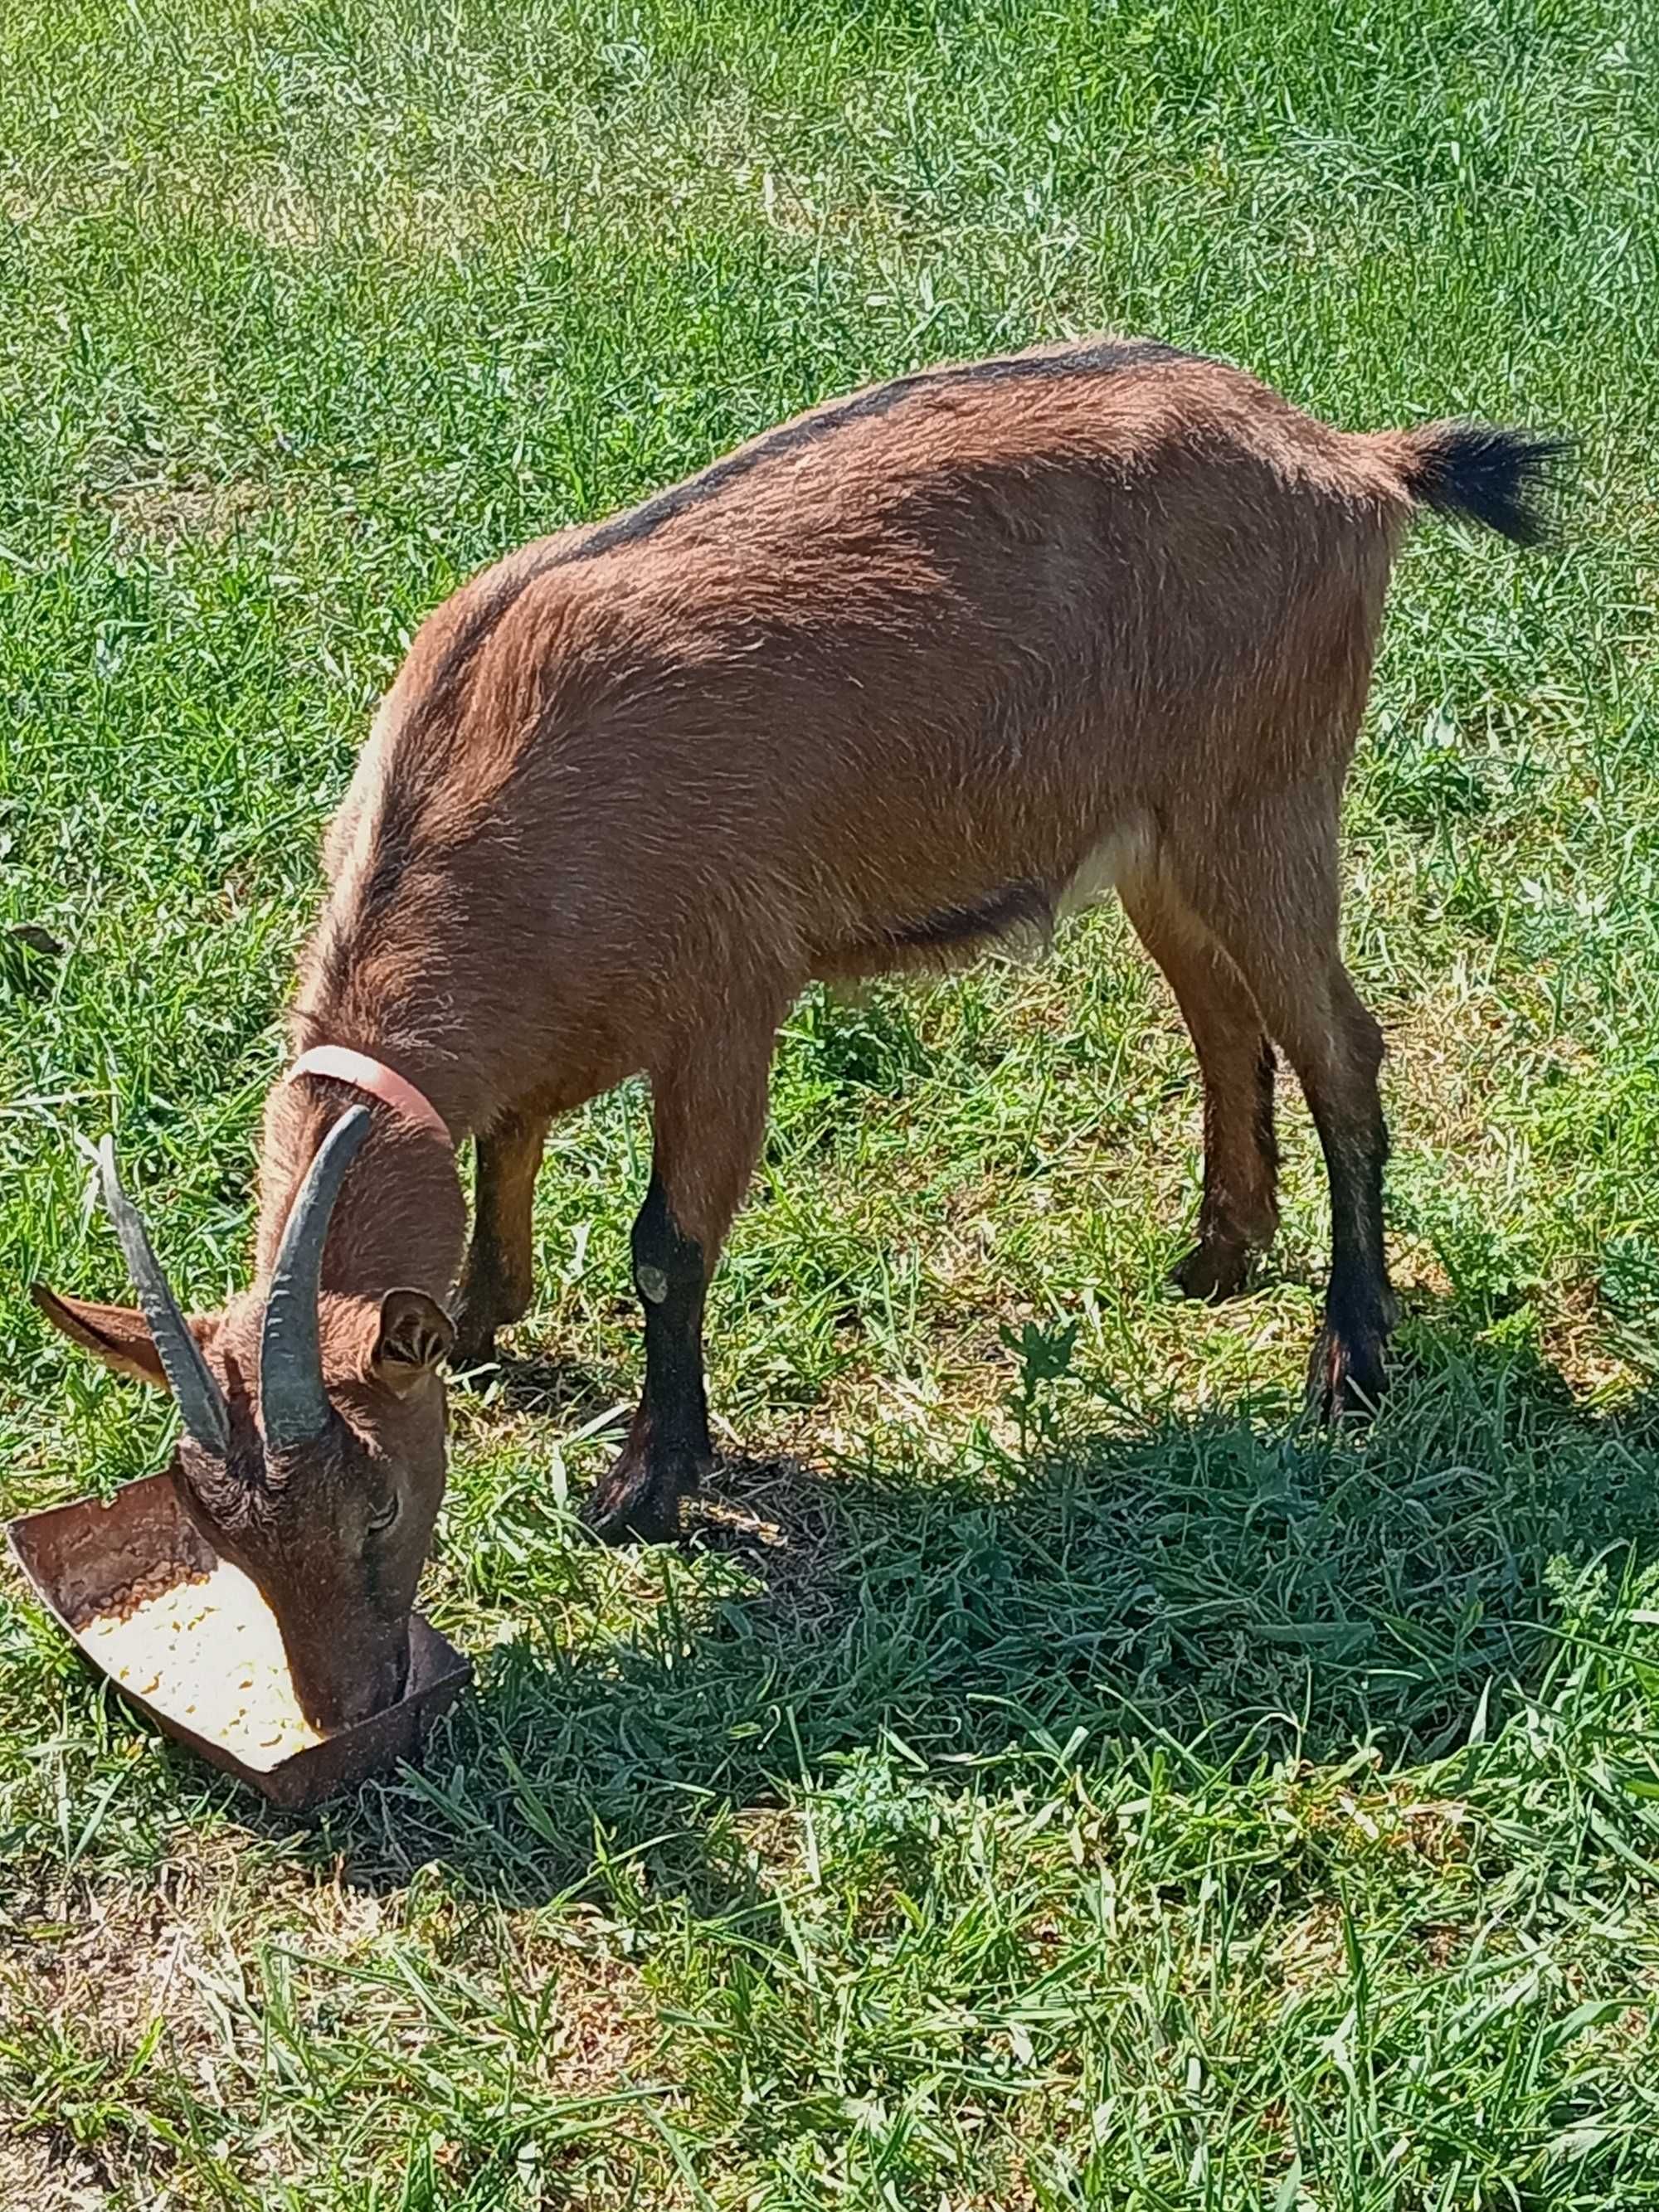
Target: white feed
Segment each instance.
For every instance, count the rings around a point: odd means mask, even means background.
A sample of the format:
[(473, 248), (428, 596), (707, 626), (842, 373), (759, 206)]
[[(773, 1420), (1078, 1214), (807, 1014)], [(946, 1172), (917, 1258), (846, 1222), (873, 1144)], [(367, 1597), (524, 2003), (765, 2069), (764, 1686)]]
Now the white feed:
[(198, 1735), (223, 1747), (247, 1766), (263, 1771), (321, 1739), (298, 1707), (277, 1625), (255, 1584), (234, 1565), (220, 1560), (209, 1573), (143, 1600), (121, 1615), (103, 1615), (87, 1621), (78, 1632), (86, 1648), (115, 1680)]

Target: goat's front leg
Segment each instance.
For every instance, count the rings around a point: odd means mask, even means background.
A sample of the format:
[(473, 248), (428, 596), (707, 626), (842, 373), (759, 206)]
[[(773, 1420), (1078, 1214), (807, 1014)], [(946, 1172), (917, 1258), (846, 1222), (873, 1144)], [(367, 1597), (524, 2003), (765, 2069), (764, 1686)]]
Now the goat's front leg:
[(533, 1297), (532, 1224), (534, 1188), (550, 1123), (548, 1117), (526, 1112), (512, 1113), (477, 1139), (475, 1220), (459, 1296), (453, 1364), (465, 1368), (493, 1359), (496, 1331), (521, 1319)]
[(775, 1011), (735, 1036), (728, 1028), (686, 1048), (684, 1056), (653, 1075), (653, 1163), (650, 1185), (631, 1237), (634, 1274), (645, 1318), (646, 1371), (643, 1395), (623, 1453), (593, 1494), (586, 1516), (590, 1526), (606, 1540), (669, 1540), (678, 1534), (681, 1498), (696, 1492), (712, 1464), (703, 1368), (702, 1324), (707, 1289), (727, 1228), (747, 1186), (763, 1133)]

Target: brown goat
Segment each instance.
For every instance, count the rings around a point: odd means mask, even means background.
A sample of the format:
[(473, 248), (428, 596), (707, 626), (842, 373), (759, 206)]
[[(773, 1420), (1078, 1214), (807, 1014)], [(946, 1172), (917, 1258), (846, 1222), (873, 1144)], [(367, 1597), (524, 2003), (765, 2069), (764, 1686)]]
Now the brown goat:
[[(186, 1329), (107, 1165), (105, 1182), (143, 1297), (143, 1315), (39, 1294), (56, 1324), (110, 1364), (179, 1394), (183, 1486), (207, 1534), (261, 1583), (281, 1623), (303, 1704), (325, 1727), (371, 1710), (403, 1681), (408, 1615), (444, 1482), (444, 1356), (480, 1360), (531, 1300), (531, 1194), (550, 1119), (642, 1071), (653, 1095), (654, 1165), (632, 1242), (647, 1336), (644, 1395), (625, 1447), (591, 1508), (601, 1531), (665, 1537), (710, 1461), (701, 1341), (705, 1287), (761, 1144), (775, 1031), (803, 986), (961, 957), (1115, 884), (1190, 1027), (1205, 1081), (1206, 1175), (1197, 1242), (1178, 1279), (1205, 1298), (1234, 1292), (1276, 1227), (1273, 1044), (1295, 1069), (1319, 1128), (1333, 1200), (1333, 1271), (1310, 1387), (1327, 1411), (1377, 1399), (1392, 1310), (1382, 1242), (1380, 1037), (1339, 956), (1338, 817), (1393, 558), (1416, 504), (1464, 513), (1522, 541), (1538, 534), (1529, 496), (1553, 445), (1473, 424), (1359, 436), (1325, 428), (1237, 370), (1153, 344), (1102, 339), (914, 375), (816, 410), (619, 518), (549, 538), (506, 559), (454, 595), (423, 627), (383, 707), (326, 850), (331, 894), (301, 969), (293, 1043), (370, 1055), (361, 1083), (306, 1066), (272, 1091), (265, 1117), (255, 1286)], [(455, 1146), (477, 1139), (476, 1218), (469, 1256)]]

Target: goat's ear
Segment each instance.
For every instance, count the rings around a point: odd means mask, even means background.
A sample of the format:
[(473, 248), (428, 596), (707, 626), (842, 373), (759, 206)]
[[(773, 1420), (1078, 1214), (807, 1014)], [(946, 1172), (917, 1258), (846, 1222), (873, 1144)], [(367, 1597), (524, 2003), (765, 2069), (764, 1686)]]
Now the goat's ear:
[(370, 1378), (400, 1396), (435, 1370), (448, 1355), (455, 1339), (454, 1325), (441, 1306), (427, 1294), (412, 1289), (396, 1289), (386, 1293), (380, 1305), (377, 1337), (370, 1364)]
[(32, 1285), (31, 1295), (35, 1306), (59, 1331), (117, 1373), (163, 1389), (169, 1386), (144, 1316), (132, 1310), (61, 1296), (39, 1282)]

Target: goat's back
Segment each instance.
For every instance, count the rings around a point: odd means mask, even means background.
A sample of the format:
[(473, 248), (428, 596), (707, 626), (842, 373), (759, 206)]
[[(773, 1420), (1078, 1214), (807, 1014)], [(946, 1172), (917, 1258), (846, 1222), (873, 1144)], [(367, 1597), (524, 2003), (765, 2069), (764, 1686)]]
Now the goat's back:
[(335, 838), (330, 934), (345, 961), (376, 909), (375, 933), (417, 960), (418, 915), (524, 949), (546, 992), (608, 999), (620, 1031), (641, 1017), (642, 976), (672, 996), (689, 975), (764, 957), (799, 975), (899, 958), (934, 920), (1053, 902), (1113, 832), (1181, 817), (1224, 831), (1243, 794), (1342, 774), (1364, 696), (1391, 556), (1411, 507), (1388, 441), (1334, 432), (1230, 367), (1131, 342), (1095, 341), (915, 376), (818, 408), (622, 516), (530, 546), (466, 586), (425, 625), (387, 702)]

